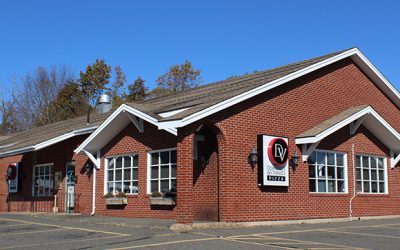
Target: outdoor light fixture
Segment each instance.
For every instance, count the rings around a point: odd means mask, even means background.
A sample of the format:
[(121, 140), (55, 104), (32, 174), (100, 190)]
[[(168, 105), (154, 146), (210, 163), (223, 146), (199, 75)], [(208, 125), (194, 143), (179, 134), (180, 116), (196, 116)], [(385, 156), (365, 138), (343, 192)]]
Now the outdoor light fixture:
[(297, 151), (298, 150), (296, 150), (290, 161), (290, 164), (292, 167), (294, 171), (298, 166), (299, 157)]
[(91, 170), (92, 170), (92, 167), (90, 163), (87, 163), (85, 166), (85, 170), (87, 175), (89, 175)]
[(248, 157), (248, 162), (253, 168), (257, 163), (257, 158), (258, 154), (255, 148), (253, 148)]

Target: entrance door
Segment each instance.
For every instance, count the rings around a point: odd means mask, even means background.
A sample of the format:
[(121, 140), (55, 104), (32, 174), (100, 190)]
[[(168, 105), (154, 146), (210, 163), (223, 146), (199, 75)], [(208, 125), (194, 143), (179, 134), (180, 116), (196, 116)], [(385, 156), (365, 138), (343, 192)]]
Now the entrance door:
[(66, 206), (65, 211), (68, 213), (72, 213), (74, 212), (75, 202), (75, 162), (68, 162), (66, 168), (66, 189), (65, 202)]

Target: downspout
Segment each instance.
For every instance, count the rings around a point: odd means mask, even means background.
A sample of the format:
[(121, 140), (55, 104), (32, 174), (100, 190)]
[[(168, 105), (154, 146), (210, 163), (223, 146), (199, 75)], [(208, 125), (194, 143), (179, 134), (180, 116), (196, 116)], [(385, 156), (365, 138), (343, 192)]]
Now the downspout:
[(96, 178), (97, 168), (100, 167), (100, 150), (99, 152), (98, 150), (96, 159), (97, 163), (93, 168), (93, 177), (92, 200), (92, 209), (91, 216), (95, 215), (96, 209)]
[(351, 222), (352, 220), (352, 215), (353, 213), (352, 208), (353, 210), (352, 203), (353, 200), (356, 196), (356, 182), (355, 165), (355, 161), (354, 156), (355, 158), (354, 151), (354, 144), (352, 144), (352, 161), (353, 179), (353, 194), (350, 200), (349, 209), (349, 218)]

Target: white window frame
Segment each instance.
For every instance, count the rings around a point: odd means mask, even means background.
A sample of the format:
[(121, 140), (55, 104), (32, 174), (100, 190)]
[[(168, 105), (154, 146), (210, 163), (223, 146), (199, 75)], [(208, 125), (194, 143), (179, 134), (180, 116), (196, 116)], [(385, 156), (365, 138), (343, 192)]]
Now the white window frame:
[[(334, 179), (336, 183), (336, 192), (329, 192), (328, 183), (328, 168), (326, 167), (325, 179), (326, 187), (325, 186), (326, 190), (327, 191), (323, 192), (318, 191), (318, 179), (319, 181), (318, 174), (317, 170), (316, 168), (315, 178), (311, 178), (308, 174), (308, 180), (310, 181), (310, 179), (315, 179), (316, 191), (311, 193), (310, 188), (310, 183), (309, 186), (309, 193), (312, 194), (348, 194), (348, 172), (347, 157), (347, 153), (338, 151), (330, 150), (317, 149), (312, 152), (317, 154), (318, 152), (323, 153), (328, 153), (335, 154), (335, 172), (338, 166), (337, 163), (337, 154), (339, 154), (343, 155), (344, 178), (344, 192), (338, 192), (338, 187), (337, 182), (338, 180), (337, 175), (337, 171), (336, 174), (335, 179)], [(307, 164), (308, 168), (308, 172), (309, 174), (309, 165), (311, 164)]]
[[(151, 154), (154, 153), (159, 153), (168, 151), (170, 155), (170, 160), (171, 158), (171, 151), (176, 151), (177, 153), (177, 148), (166, 148), (168, 149), (153, 150), (148, 152), (147, 157), (147, 194), (151, 194), (151, 180), (156, 180), (150, 178), (151, 176)], [(171, 178), (171, 162), (169, 162), (169, 186), (171, 186), (171, 180), (175, 179), (176, 181), (177, 179), (177, 177), (173, 178)], [(161, 176), (160, 169), (159, 167), (158, 179), (160, 182)], [(177, 169), (178, 167), (178, 160), (177, 158), (176, 167)], [(160, 164), (160, 158), (159, 160), (159, 166)], [(159, 183), (159, 187), (160, 189), (160, 185)]]
[[(124, 164), (124, 157), (132, 157), (131, 164), (131, 177), (130, 182), (137, 181), (138, 183), (138, 189), (139, 189), (139, 154), (135, 153), (127, 153), (129, 154), (113, 155), (104, 158), (104, 194), (105, 196), (108, 192), (108, 173), (109, 163), (111, 159), (115, 161), (116, 161), (116, 158), (122, 157)], [(134, 167), (133, 164), (133, 159), (134, 155), (138, 157), (138, 166)], [(135, 167), (138, 171), (138, 175), (137, 180), (133, 179), (133, 169), (135, 169)], [(121, 183), (125, 183), (124, 176), (124, 166), (122, 169), (122, 174), (121, 179), (122, 177)], [(138, 191), (138, 193), (124, 193), (128, 196), (133, 195), (131, 196), (135, 196), (139, 194), (139, 190)], [(113, 194), (115, 194), (115, 179), (113, 182), (113, 190), (114, 190)], [(114, 161), (114, 180), (115, 178), (115, 172), (116, 164)]]
[[(33, 166), (32, 179), (32, 196), (37, 197), (51, 197), (54, 193), (54, 163), (46, 163), (44, 164), (38, 164)], [(36, 172), (38, 167), (40, 169), (47, 166), (51, 168), (48, 169), (52, 169), (52, 173), (48, 175), (50, 175), (49, 182), (50, 180), (50, 186), (47, 188), (52, 189), (52, 192), (41, 194), (36, 194), (35, 191), (36, 186), (35, 182), (35, 178), (37, 174)], [(39, 176), (43, 176), (40, 171), (39, 172)]]
[[(356, 184), (355, 182), (357, 192), (358, 194), (377, 195), (386, 195), (389, 193), (388, 186), (388, 182), (387, 157), (385, 156), (379, 155), (381, 156), (369, 154), (358, 153), (354, 155), (357, 159), (357, 156), (366, 157), (368, 157), (368, 165), (369, 175), (370, 179), (368, 180), (369, 184), (369, 188), (370, 192), (364, 192), (364, 188), (363, 172), (364, 166), (361, 167), (361, 170), (360, 175), (361, 179), (354, 178), (356, 179)], [(372, 192), (371, 163), (371, 159), (372, 157), (377, 159), (378, 161), (378, 158), (383, 159), (384, 182), (385, 191), (383, 192), (379, 192), (379, 186), (377, 188), (377, 192)], [(358, 185), (357, 187), (359, 180), (362, 184), (361, 191), (358, 191)], [(379, 166), (377, 169), (377, 180), (378, 186), (379, 184)], [(356, 160), (355, 158), (355, 164), (356, 172), (357, 174), (357, 169)], [(362, 162), (362, 157), (360, 160), (361, 164)], [(377, 165), (378, 167), (378, 162)]]

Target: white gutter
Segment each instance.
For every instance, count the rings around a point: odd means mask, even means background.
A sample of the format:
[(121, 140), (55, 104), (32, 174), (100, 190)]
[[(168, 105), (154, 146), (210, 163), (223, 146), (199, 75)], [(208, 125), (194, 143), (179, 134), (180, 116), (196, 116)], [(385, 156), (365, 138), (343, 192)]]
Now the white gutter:
[[(93, 186), (92, 191), (93, 189), (92, 196), (92, 209), (91, 216), (95, 215), (96, 209), (96, 176), (97, 166), (95, 165), (93, 169)], [(97, 160), (99, 164), (100, 162), (100, 151), (98, 151), (97, 154)]]
[(351, 222), (352, 220), (352, 202), (353, 200), (356, 196), (356, 180), (355, 165), (355, 161), (354, 156), (355, 158), (354, 151), (354, 144), (352, 144), (352, 161), (353, 179), (353, 194), (350, 200), (349, 207), (349, 217)]

